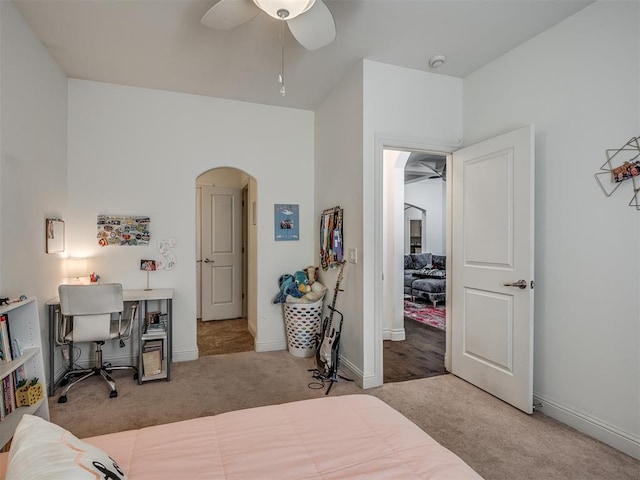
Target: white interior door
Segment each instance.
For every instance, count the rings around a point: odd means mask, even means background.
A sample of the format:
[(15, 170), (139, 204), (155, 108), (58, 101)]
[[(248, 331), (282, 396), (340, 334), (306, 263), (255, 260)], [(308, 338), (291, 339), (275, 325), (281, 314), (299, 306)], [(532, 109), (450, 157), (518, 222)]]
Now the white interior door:
[(242, 231), (241, 222), (242, 214), (240, 189), (202, 186), (202, 320), (217, 320), (242, 317)]
[[(455, 152), (453, 158), (451, 301), (452, 357), (452, 373), (528, 413), (532, 413), (533, 397), (533, 343), (534, 215), (534, 127), (529, 126)], [(504, 285), (519, 282), (524, 288)]]

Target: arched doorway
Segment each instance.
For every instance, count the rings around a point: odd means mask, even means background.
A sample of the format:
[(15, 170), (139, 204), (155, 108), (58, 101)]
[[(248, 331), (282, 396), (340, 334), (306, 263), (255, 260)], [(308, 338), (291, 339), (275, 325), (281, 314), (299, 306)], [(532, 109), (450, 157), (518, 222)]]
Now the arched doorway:
[(248, 265), (255, 260), (255, 242), (251, 242), (252, 213), (249, 208), (250, 198), (254, 197), (256, 186), (255, 179), (242, 170), (230, 167), (220, 167), (204, 172), (196, 178), (196, 208), (197, 212), (196, 253), (197, 312), (198, 322), (197, 335), (199, 356), (254, 350), (254, 339), (257, 329), (254, 321), (250, 322), (249, 305)]

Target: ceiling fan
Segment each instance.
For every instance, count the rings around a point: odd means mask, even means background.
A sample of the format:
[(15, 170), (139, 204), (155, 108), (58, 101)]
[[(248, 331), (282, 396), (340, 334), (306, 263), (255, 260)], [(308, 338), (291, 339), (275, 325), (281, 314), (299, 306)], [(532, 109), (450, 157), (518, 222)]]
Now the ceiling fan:
[(419, 152), (412, 152), (409, 156), (405, 168), (405, 182), (411, 183), (425, 178), (430, 179), (435, 179), (439, 178), (446, 182), (446, 156)]
[(220, 0), (202, 16), (201, 23), (208, 27), (219, 30), (229, 30), (245, 23), (252, 19), (262, 11), (274, 18), (286, 23), (295, 39), (305, 48), (309, 50), (315, 50), (331, 43), (336, 37), (335, 21), (329, 9), (322, 0)]

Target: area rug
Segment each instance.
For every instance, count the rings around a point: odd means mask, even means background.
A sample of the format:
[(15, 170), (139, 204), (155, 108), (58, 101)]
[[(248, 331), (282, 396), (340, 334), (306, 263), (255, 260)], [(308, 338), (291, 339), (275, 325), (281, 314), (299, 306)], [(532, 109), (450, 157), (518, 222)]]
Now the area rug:
[(432, 326), (441, 330), (446, 330), (446, 312), (444, 307), (438, 308), (428, 304), (412, 302), (410, 300), (404, 299), (404, 316), (424, 324)]

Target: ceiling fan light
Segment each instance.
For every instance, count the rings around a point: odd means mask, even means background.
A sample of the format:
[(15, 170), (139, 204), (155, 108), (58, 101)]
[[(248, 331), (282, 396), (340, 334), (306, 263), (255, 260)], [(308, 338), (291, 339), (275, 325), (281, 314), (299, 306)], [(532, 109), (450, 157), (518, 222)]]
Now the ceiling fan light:
[[(296, 17), (310, 9), (312, 7), (316, 0), (253, 0), (254, 3), (262, 10), (272, 17), (281, 20), (289, 20)], [(283, 11), (288, 12), (287, 16), (283, 14)]]

